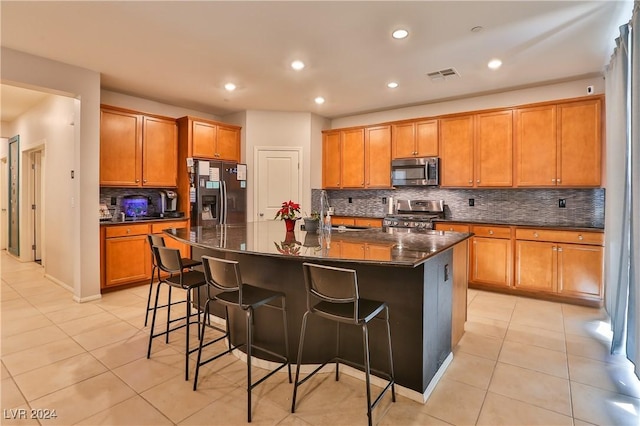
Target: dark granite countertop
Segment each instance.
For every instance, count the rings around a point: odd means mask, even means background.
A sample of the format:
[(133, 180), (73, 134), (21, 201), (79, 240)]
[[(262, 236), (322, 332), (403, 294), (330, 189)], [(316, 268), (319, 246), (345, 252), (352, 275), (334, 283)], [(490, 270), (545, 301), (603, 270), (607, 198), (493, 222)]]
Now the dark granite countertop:
[(182, 221), (187, 220), (187, 217), (168, 217), (164, 218), (156, 217), (143, 217), (141, 218), (127, 218), (124, 222), (119, 220), (114, 221), (112, 220), (104, 221), (100, 221), (100, 226), (123, 225), (127, 225), (143, 223), (169, 222)]
[(516, 226), (522, 228), (540, 228), (552, 230), (574, 231), (585, 232), (604, 232), (604, 228), (566, 225), (543, 224), (528, 222), (498, 221), (482, 221), (455, 219), (437, 219), (433, 222), (448, 223), (446, 222), (457, 223), (461, 223), (475, 225), (485, 225), (492, 226), (490, 225), (503, 226)]
[[(293, 233), (286, 233), (284, 223), (277, 221), (264, 222), (252, 222), (240, 225), (227, 225), (212, 227), (193, 227), (189, 229), (173, 229), (163, 231), (168, 235), (189, 244), (203, 248), (242, 253), (251, 253), (268, 256), (297, 258), (313, 260), (321, 259), (339, 261), (415, 267), (441, 252), (469, 238), (473, 234), (467, 233), (432, 231), (418, 231), (396, 228), (383, 230), (379, 228), (334, 230), (327, 236), (323, 234), (308, 233), (297, 228)], [(375, 250), (368, 249), (375, 245)]]

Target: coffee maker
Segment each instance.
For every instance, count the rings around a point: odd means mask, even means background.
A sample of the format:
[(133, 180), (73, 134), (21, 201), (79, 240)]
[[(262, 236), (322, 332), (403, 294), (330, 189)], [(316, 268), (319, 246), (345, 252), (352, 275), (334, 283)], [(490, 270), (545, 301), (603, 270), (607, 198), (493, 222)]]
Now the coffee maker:
[(178, 196), (176, 191), (168, 190), (161, 190), (160, 193), (160, 213), (161, 217), (180, 217), (181, 215), (177, 210), (177, 206)]

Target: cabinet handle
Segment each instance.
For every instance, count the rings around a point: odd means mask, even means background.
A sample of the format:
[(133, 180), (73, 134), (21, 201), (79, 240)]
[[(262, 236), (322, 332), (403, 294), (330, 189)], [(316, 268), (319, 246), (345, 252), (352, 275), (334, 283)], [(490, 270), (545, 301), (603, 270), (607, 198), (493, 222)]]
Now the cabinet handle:
[(557, 183), (561, 183), (561, 179), (559, 177), (557, 180)]
[(476, 183), (480, 183), (480, 182), (479, 178), (476, 182)]
[(143, 183), (147, 183), (147, 180), (145, 179), (144, 178)]
[(562, 252), (563, 250), (560, 246), (557, 250), (558, 252)]
[(489, 230), (489, 234), (492, 235), (494, 234), (494, 231), (493, 230)]
[(131, 231), (130, 230), (130, 228), (127, 228), (126, 232), (127, 232), (128, 235)]
[(552, 251), (557, 251), (558, 250), (556, 246), (553, 246), (552, 249)]
[(138, 183), (139, 183), (139, 179), (135, 179), (135, 182)]
[(583, 236), (581, 235), (579, 235), (578, 238), (579, 240), (583, 240)]
[(473, 182), (473, 180), (469, 180), (469, 182), (467, 183), (472, 184)]
[(554, 179), (551, 180), (554, 184), (556, 181), (555, 177)]
[(540, 235), (536, 232), (534, 232), (533, 236), (536, 238), (540, 237), (538, 236)]

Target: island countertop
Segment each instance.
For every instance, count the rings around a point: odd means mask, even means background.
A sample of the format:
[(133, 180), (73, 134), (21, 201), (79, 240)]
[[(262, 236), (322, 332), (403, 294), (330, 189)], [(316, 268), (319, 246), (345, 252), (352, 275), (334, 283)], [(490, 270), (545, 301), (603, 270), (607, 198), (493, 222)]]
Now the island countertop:
[(234, 225), (221, 225), (213, 227), (193, 227), (189, 229), (166, 229), (165, 233), (192, 246), (238, 253), (247, 253), (278, 257), (294, 257), (300, 259), (357, 262), (401, 266), (416, 267), (436, 255), (471, 237), (472, 233), (466, 233), (435, 231), (418, 231), (401, 228), (381, 228), (334, 230), (329, 234), (323, 233), (307, 232), (297, 229), (293, 232), (286, 232), (284, 223), (277, 221), (265, 221)]

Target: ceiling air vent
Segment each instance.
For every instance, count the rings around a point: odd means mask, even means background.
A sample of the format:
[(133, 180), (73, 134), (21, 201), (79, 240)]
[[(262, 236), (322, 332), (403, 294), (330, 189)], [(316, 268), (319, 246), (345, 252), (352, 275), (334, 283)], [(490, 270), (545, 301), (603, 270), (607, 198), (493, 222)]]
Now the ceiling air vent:
[(438, 81), (446, 79), (456, 78), (460, 76), (457, 71), (453, 68), (448, 68), (446, 69), (445, 69), (429, 73), (426, 75), (433, 81)]

